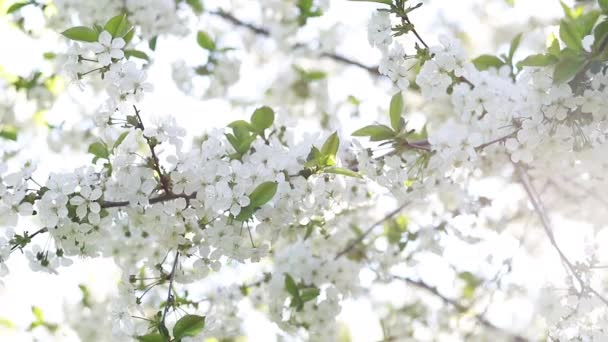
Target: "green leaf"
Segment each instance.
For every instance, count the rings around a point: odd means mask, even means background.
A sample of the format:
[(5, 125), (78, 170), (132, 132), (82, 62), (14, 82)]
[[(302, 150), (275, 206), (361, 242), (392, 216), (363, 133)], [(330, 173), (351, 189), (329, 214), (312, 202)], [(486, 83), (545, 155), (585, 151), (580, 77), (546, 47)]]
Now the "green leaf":
[(214, 41), (213, 40), (206, 32), (202, 31), (198, 31), (197, 36), (197, 41), (199, 46), (207, 50), (211, 51), (215, 50), (216, 46)]
[(396, 131), (401, 131), (403, 127), (401, 118), (401, 114), (403, 110), (403, 97), (401, 91), (397, 92), (391, 99), (390, 106), (390, 112), (389, 110), (391, 124), (392, 128)]
[(324, 143), (321, 149), (321, 155), (325, 157), (335, 157), (338, 151), (340, 142), (339, 139), (337, 132), (334, 132), (334, 133), (330, 135)]
[(505, 62), (499, 58), (495, 56), (491, 55), (482, 55), (472, 60), (472, 62), (477, 69), (481, 71), (486, 70), (490, 68), (499, 68), (505, 64)]
[(199, 0), (186, 0), (186, 2), (192, 9), (195, 14), (199, 15), (203, 13), (204, 9), (203, 3)]
[(383, 125), (370, 125), (362, 128), (352, 133), (352, 136), (365, 136), (370, 137), (370, 141), (379, 141), (391, 139), (395, 137), (396, 133), (390, 127)]
[(251, 124), (257, 133), (261, 133), (266, 129), (272, 126), (275, 116), (274, 111), (269, 107), (265, 106), (259, 108), (255, 110), (251, 117)]
[(554, 69), (553, 78), (554, 83), (558, 84), (570, 81), (573, 77), (577, 75), (580, 70), (585, 66), (586, 62), (585, 58), (580, 56), (567, 56), (560, 60), (557, 64)]
[(158, 36), (154, 36), (156, 37), (151, 38), (148, 43), (149, 47), (152, 51), (155, 51), (157, 44)]
[(78, 27), (73, 27), (66, 30), (60, 33), (71, 40), (89, 42), (97, 42), (98, 38), (98, 32), (88, 27), (80, 26), (76, 26)]
[(15, 3), (9, 7), (6, 13), (6, 14), (10, 14), (16, 11), (17, 11), (23, 7), (34, 3), (30, 1), (28, 2), (21, 2)]
[(260, 207), (268, 202), (273, 198), (276, 193), (278, 186), (277, 182), (272, 181), (268, 181), (270, 182), (265, 182), (256, 187), (253, 191), (249, 196), (250, 200), (250, 206), (255, 207)]
[(105, 144), (101, 142), (96, 142), (92, 144), (88, 147), (88, 152), (92, 154), (98, 158), (104, 159), (108, 159), (109, 157), (109, 152)]
[(601, 45), (605, 45), (608, 38), (608, 19), (605, 19), (595, 27), (594, 32), (594, 41), (592, 51), (597, 53), (597, 51), (601, 53), (603, 49), (606, 49)]
[(124, 141), (127, 136), (129, 132), (130, 131), (126, 131), (122, 133), (121, 133), (113, 145), (112, 150), (114, 150)]
[(575, 20), (574, 23), (581, 37), (585, 37), (591, 33), (593, 28), (599, 17), (600, 13), (599, 11), (589, 11)]
[(539, 67), (546, 66), (554, 64), (558, 62), (558, 58), (550, 54), (538, 54), (534, 55), (530, 55), (523, 60), (517, 63), (517, 66), (520, 68), (526, 66)]
[(584, 10), (581, 6), (577, 7), (571, 8), (566, 5), (563, 1), (559, 1), (565, 14), (567, 18), (571, 19), (575, 19), (582, 15)]
[(392, 4), (391, 0), (350, 0), (348, 1), (359, 2), (369, 2), (385, 4), (390, 6)]
[(354, 171), (345, 168), (335, 167), (331, 167), (323, 170), (323, 172), (328, 173), (342, 175), (350, 177), (359, 178), (363, 178), (360, 174)]
[(141, 336), (138, 336), (137, 339), (140, 342), (167, 342), (168, 340), (167, 338), (157, 333), (153, 333), (145, 335)]
[(601, 9), (605, 14), (608, 13), (608, 0), (598, 0), (599, 5)]
[(514, 37), (511, 42), (508, 56), (508, 60), (511, 61), (512, 61), (513, 57), (521, 42), (522, 37), (522, 33), (520, 33)]
[(290, 274), (286, 273), (285, 276), (285, 288), (288, 293), (292, 296), (295, 297), (299, 297), (299, 290), (294, 280), (291, 276)]
[(582, 41), (582, 36), (572, 22), (567, 21), (563, 19), (560, 24), (559, 34), (561, 39), (566, 45), (568, 47), (574, 50), (579, 51), (583, 50)]
[(124, 54), (127, 58), (132, 57), (138, 58), (141, 59), (148, 61), (150, 61), (149, 57), (148, 56), (145, 52), (139, 50), (127, 49), (128, 50), (124, 50)]
[(125, 42), (125, 45), (129, 44), (132, 40), (134, 36), (135, 32), (135, 28), (133, 26), (124, 36), (123, 38)]
[(173, 334), (174, 340), (178, 340), (184, 337), (192, 337), (196, 336), (201, 333), (204, 328), (205, 324), (205, 317), (196, 315), (186, 315), (178, 320), (173, 328)]
[(0, 130), (0, 137), (6, 139), (16, 141), (18, 136), (18, 132), (16, 128), (11, 126), (7, 126), (1, 129)]
[(44, 317), (43, 312), (39, 307), (33, 306), (32, 305), (31, 310), (34, 315), (34, 316), (38, 322), (42, 322), (44, 321)]
[(303, 303), (316, 299), (319, 295), (320, 294), (320, 290), (318, 288), (314, 287), (309, 287), (311, 288), (305, 288), (301, 289), (300, 298)]
[(554, 37), (553, 38), (551, 45), (548, 48), (548, 50), (549, 54), (559, 57), (561, 50), (560, 44), (558, 39)]
[(127, 18), (127, 15), (124, 13), (113, 17), (104, 25), (104, 30), (108, 31), (114, 38), (119, 37), (124, 37), (129, 31), (132, 27)]

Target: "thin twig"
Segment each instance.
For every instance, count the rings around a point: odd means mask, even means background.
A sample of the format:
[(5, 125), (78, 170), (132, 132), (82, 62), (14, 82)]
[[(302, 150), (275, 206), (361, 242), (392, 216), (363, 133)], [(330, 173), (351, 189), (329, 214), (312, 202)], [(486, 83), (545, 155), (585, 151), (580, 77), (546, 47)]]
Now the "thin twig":
[[(400, 280), (429, 292), (443, 301), (443, 302), (452, 306), (458, 311), (462, 313), (470, 311), (471, 308), (462, 304), (456, 300), (449, 298), (437, 290), (437, 288), (428, 284), (421, 280), (415, 280), (407, 277), (393, 276), (394, 279)], [(522, 336), (510, 333), (492, 323), (485, 316), (478, 314), (473, 315), (477, 321), (486, 327), (500, 332), (511, 337), (511, 340), (515, 342), (525, 342), (529, 340)]]
[(363, 241), (373, 230), (374, 228), (388, 220), (396, 215), (404, 209), (409, 203), (406, 202), (394, 210), (389, 213), (381, 219), (373, 224), (354, 240), (350, 242), (347, 246), (336, 255), (334, 260), (338, 259), (349, 252), (357, 245)]
[(178, 250), (176, 253), (172, 267), (171, 272), (169, 275), (169, 287), (165, 306), (163, 312), (161, 320), (162, 325), (164, 325), (167, 312), (168, 312), (169, 307), (172, 300), (172, 294), (173, 284), (175, 276), (177, 266), (180, 254)]
[(547, 214), (543, 204), (536, 191), (526, 170), (520, 164), (514, 164), (519, 174), (521, 182), (533, 206), (533, 207), (539, 218), (542, 226), (550, 242), (559, 255), (561, 260), (565, 265), (567, 269), (577, 281), (579, 283), (581, 296), (586, 291), (594, 295), (606, 305), (608, 305), (608, 299), (607, 299), (589, 285), (585, 283), (572, 263), (565, 255), (557, 243), (554, 236), (550, 219)]
[[(265, 28), (257, 26), (253, 24), (242, 21), (230, 13), (222, 10), (215, 11), (210, 11), (206, 13), (220, 17), (236, 26), (246, 28), (258, 35), (266, 37), (270, 37), (270, 31)], [(377, 76), (381, 75), (378, 70), (378, 66), (369, 66), (345, 56), (339, 54), (327, 52), (323, 52), (319, 55), (323, 57), (329, 58), (341, 63), (358, 67), (363, 69)], [(297, 47), (302, 46), (298, 44)]]

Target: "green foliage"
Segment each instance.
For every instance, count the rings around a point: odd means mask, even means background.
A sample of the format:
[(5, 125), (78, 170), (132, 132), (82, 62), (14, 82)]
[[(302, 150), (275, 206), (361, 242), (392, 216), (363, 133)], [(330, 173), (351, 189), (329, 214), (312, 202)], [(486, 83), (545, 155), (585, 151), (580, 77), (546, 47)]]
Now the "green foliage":
[(349, 169), (338, 167), (328, 167), (323, 170), (324, 173), (328, 173), (346, 176), (356, 178), (363, 178), (360, 174), (356, 172)]
[(499, 68), (506, 64), (503, 60), (496, 56), (485, 54), (487, 55), (482, 55), (472, 60), (472, 62), (477, 69), (482, 71), (485, 70), (492, 68)]
[(194, 13), (199, 15), (203, 13), (204, 11), (204, 6), (201, 0), (186, 0), (186, 2), (192, 9)]
[(10, 14), (19, 10), (23, 7), (31, 4), (35, 4), (35, 2), (33, 1), (29, 1), (25, 2), (18, 2), (11, 5), (6, 12), (8, 14)]
[(80, 26), (76, 26), (78, 27), (73, 27), (66, 30), (60, 33), (71, 40), (87, 42), (97, 42), (99, 33), (95, 30), (88, 27)]
[(608, 13), (608, 0), (598, 0), (598, 3), (602, 11), (606, 14)]
[(307, 22), (309, 18), (320, 17), (323, 13), (321, 9), (314, 6), (314, 0), (298, 0), (296, 5), (299, 11), (298, 20), (298, 24), (303, 27)]
[(458, 273), (458, 278), (465, 282), (465, 285), (462, 291), (462, 295), (467, 299), (473, 299), (475, 291), (482, 282), (473, 274), (470, 272), (466, 271)]
[(230, 157), (234, 159), (240, 159), (244, 154), (248, 152), (254, 140), (259, 136), (266, 140), (266, 135), (265, 130), (271, 127), (274, 122), (274, 112), (270, 107), (264, 106), (255, 110), (250, 119), (251, 123), (244, 120), (238, 120), (229, 124), (228, 127), (232, 129), (233, 133), (229, 133), (225, 134), (226, 138), (236, 151), (237, 152)]
[(234, 218), (238, 221), (244, 222), (250, 220), (255, 212), (262, 206), (271, 200), (274, 196), (278, 188), (278, 184), (275, 182), (264, 182), (256, 187), (248, 196), (250, 200), (249, 205), (241, 209), (241, 212)]
[(577, 29), (575, 25), (571, 22), (566, 20), (561, 20), (560, 25), (559, 32), (560, 38), (566, 45), (568, 47), (576, 51), (583, 50), (582, 41), (583, 36)]
[(142, 336), (138, 336), (137, 339), (140, 342), (168, 342), (169, 340), (165, 337), (157, 333), (150, 333), (152, 334), (147, 334)]
[(525, 66), (540, 67), (551, 65), (557, 63), (558, 59), (556, 56), (549, 54), (534, 54), (536, 55), (531, 55), (527, 57), (523, 60), (517, 63), (517, 66), (520, 68)]
[(404, 106), (403, 97), (401, 91), (400, 91), (391, 98), (389, 114), (392, 128), (397, 132), (401, 131), (405, 126), (405, 122), (401, 116), (402, 111)]
[(352, 133), (353, 136), (362, 137), (369, 137), (371, 141), (379, 141), (388, 140), (394, 138), (397, 134), (391, 128), (385, 125), (368, 125)]
[(113, 38), (124, 37), (132, 28), (132, 26), (127, 19), (127, 15), (123, 13), (113, 17), (109, 20), (107, 22), (104, 26), (104, 30), (109, 32)]
[(106, 144), (102, 142), (95, 142), (90, 145), (88, 149), (88, 152), (94, 155), (93, 164), (94, 162), (95, 164), (98, 159), (104, 159), (109, 160), (109, 157), (110, 153)]
[(305, 286), (302, 284), (298, 285), (290, 274), (286, 273), (285, 276), (285, 290), (290, 294), (291, 298), (290, 306), (296, 308), (296, 311), (301, 311), (305, 303), (313, 300), (317, 298), (320, 294), (320, 290), (313, 286)]
[(563, 83), (569, 81), (581, 71), (587, 62), (584, 56), (572, 55), (570, 56), (564, 55), (556, 65), (554, 70), (553, 79), (555, 83)]
[(179, 340), (184, 337), (193, 337), (198, 335), (204, 329), (205, 323), (205, 317), (196, 315), (186, 315), (178, 320), (173, 328), (173, 334), (174, 340)]
[(35, 319), (30, 325), (27, 330), (27, 331), (31, 331), (36, 328), (38, 327), (42, 327), (46, 328), (49, 332), (53, 333), (53, 332), (57, 331), (59, 325), (45, 321), (43, 312), (39, 307), (33, 306), (32, 305), (31, 309)]
[(273, 110), (270, 107), (264, 106), (255, 110), (251, 117), (251, 125), (255, 132), (259, 134), (263, 134), (264, 130), (270, 128), (274, 122), (275, 115)]
[(150, 59), (148, 55), (144, 52), (139, 50), (129, 49), (125, 50), (124, 51), (124, 56), (128, 58), (133, 57), (141, 59), (148, 61), (150, 61)]
[(216, 49), (216, 45), (214, 41), (210, 36), (210, 35), (203, 31), (198, 31), (197, 36), (197, 41), (198, 45), (204, 49), (211, 51), (213, 51)]
[(522, 37), (523, 33), (520, 33), (513, 38), (510, 44), (510, 47), (509, 52), (507, 56), (507, 63), (512, 64), (513, 59), (514, 55), (518, 48), (521, 42)]
[(0, 128), (0, 138), (16, 141), (18, 136), (18, 132), (16, 127), (12, 126), (5, 126)]

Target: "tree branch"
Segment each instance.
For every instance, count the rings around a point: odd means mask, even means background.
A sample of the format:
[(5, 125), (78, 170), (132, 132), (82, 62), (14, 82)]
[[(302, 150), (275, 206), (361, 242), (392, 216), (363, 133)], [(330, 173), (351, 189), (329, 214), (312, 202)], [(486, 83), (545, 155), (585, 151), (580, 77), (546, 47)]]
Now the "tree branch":
[(357, 245), (363, 241), (373, 230), (374, 228), (388, 220), (396, 215), (404, 209), (409, 203), (404, 203), (381, 219), (373, 224), (367, 229), (358, 237), (352, 241), (342, 250), (335, 256), (334, 260), (338, 259), (349, 252)]
[[(394, 279), (403, 281), (409, 284), (424, 290), (432, 294), (440, 299), (445, 303), (453, 307), (458, 311), (462, 313), (470, 311), (470, 307), (464, 305), (457, 301), (446, 296), (438, 291), (437, 288), (426, 283), (421, 280), (415, 280), (407, 277), (393, 276)], [(528, 339), (519, 335), (513, 334), (495, 325), (482, 315), (476, 313), (474, 316), (479, 323), (486, 327), (500, 332), (510, 337), (510, 340), (514, 342), (527, 342)]]
[[(236, 26), (245, 28), (258, 35), (268, 37), (270, 36), (270, 31), (265, 28), (257, 26), (253, 24), (242, 21), (230, 13), (222, 10), (218, 10), (214, 11), (208, 11), (207, 13), (221, 18)], [(323, 52), (319, 55), (341, 63), (361, 68), (369, 72), (375, 76), (381, 76), (378, 70), (378, 66), (369, 66), (345, 56), (335, 53)]]
[(572, 263), (566, 256), (558, 245), (554, 236), (550, 219), (547, 214), (543, 204), (536, 191), (526, 170), (520, 165), (514, 163), (520, 177), (521, 183), (523, 186), (540, 220), (542, 226), (551, 244), (559, 255), (566, 268), (577, 281), (580, 287), (580, 296), (586, 291), (594, 295), (606, 305), (608, 305), (608, 299), (607, 299), (589, 285), (585, 283)]

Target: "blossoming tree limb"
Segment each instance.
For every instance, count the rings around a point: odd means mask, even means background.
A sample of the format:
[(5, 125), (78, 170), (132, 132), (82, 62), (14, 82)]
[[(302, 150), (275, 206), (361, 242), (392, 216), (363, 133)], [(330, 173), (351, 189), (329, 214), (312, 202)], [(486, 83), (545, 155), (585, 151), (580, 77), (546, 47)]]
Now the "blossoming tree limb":
[[(61, 42), (57, 52), (41, 51), (44, 59), (26, 76), (1, 70), (0, 119), (0, 276), (7, 279), (16, 259), (26, 259), (32, 271), (60, 275), (78, 259), (111, 259), (121, 274), (106, 299), (94, 298), (86, 284), (79, 284), (82, 302), (66, 307), (62, 322), (48, 318), (37, 305), (31, 308), (35, 319), (25, 330), (26, 337), (43, 330), (47, 339), (61, 340), (70, 331), (81, 341), (235, 341), (248, 334), (247, 319), (261, 316), (276, 339), (313, 341), (552, 340), (602, 341), (608, 339), (608, 292), (604, 270), (608, 257), (601, 247), (606, 239), (606, 138), (608, 134), (608, 1), (558, 2), (561, 15), (540, 28), (545, 46), (532, 43), (527, 25), (494, 48), (498, 53), (474, 54), (446, 21), (441, 36), (423, 26), (426, 8), (442, 13), (442, 5), (435, 1), (391, 0), (299, 0), (226, 1), (175, 0), (84, 1), (58, 0), (0, 3), (7, 15), (4, 19), (33, 40)], [(194, 115), (188, 107), (170, 99), (163, 81), (147, 76), (167, 62), (175, 85), (186, 97), (211, 108), (213, 101), (228, 102), (225, 125), (201, 128), (178, 124), (179, 114), (156, 117), (154, 100), (172, 102), (173, 110)], [(341, 39), (351, 36), (330, 15), (334, 11), (367, 11), (367, 42), (356, 40), (359, 49), (372, 45), (380, 63), (338, 49)], [(370, 304), (375, 321), (365, 320), (366, 327), (376, 327), (375, 337), (356, 335), (356, 326), (344, 324), (345, 307), (363, 302)], [(50, 155), (69, 156), (82, 166), (67, 169), (58, 163), (37, 166), (29, 140), (45, 135)], [(47, 119), (66, 102), (76, 105), (74, 125)], [(251, 97), (243, 96), (249, 73), (258, 77), (270, 70), (277, 74), (271, 81), (257, 79)], [(481, 1), (508, 10), (518, 1)], [(364, 83), (379, 94), (349, 94)], [(170, 50), (175, 40), (187, 43), (185, 49)], [(163, 48), (173, 52), (171, 63), (163, 57)]]

